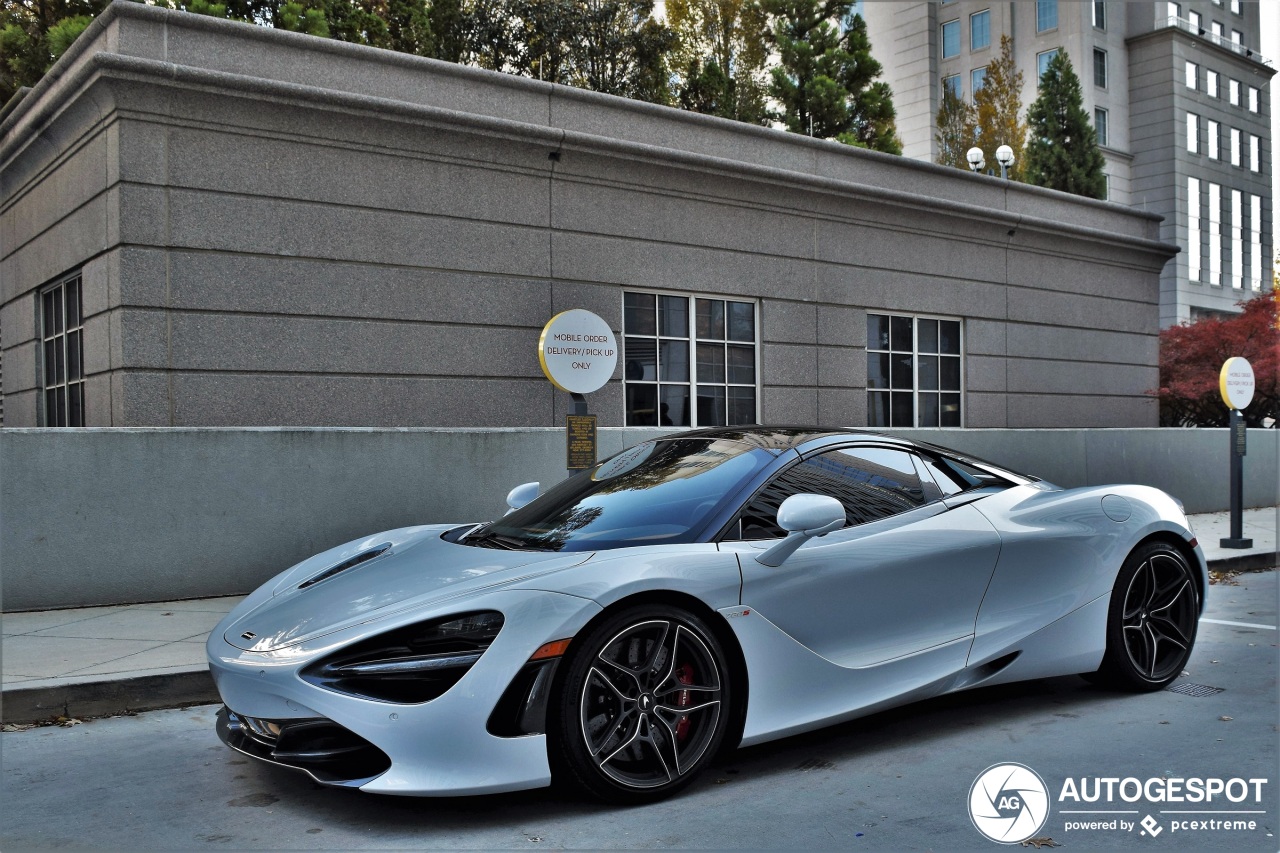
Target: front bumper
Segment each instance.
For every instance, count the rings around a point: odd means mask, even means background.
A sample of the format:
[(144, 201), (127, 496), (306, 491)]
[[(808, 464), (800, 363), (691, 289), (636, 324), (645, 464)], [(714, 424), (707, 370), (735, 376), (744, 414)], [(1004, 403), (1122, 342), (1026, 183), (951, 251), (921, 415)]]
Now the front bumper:
[[(544, 786), (551, 782), (545, 735), (502, 737), (487, 732), (486, 725), (504, 692), (535, 650), (547, 641), (575, 635), (601, 608), (585, 598), (538, 591), (504, 590), (378, 619), (273, 652), (248, 652), (227, 643), (220, 628), (211, 633), (207, 648), (212, 677), (228, 710), (218, 721), (219, 735), (229, 747), (259, 759), (303, 770), (323, 784), (357, 787), (368, 792), (411, 795), (462, 795), (501, 792)], [(298, 673), (312, 662), (361, 639), (414, 623), (473, 608), (502, 611), (506, 623), (492, 644), (460, 680), (438, 698), (419, 704), (383, 702), (328, 690), (302, 679)], [(265, 721), (281, 728), (275, 742), (250, 728), (250, 721)]]

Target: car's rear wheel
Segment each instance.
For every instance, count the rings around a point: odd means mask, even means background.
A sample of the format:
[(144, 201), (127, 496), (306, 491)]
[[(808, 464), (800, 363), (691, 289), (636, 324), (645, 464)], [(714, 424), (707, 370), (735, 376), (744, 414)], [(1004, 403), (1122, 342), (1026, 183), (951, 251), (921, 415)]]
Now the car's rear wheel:
[(683, 609), (661, 605), (643, 605), (620, 612), (575, 641), (553, 718), (551, 752), (556, 780), (567, 782), (602, 800), (627, 804), (650, 802), (670, 795), (690, 784), (718, 752), (729, 721), (732, 696), (726, 657), (715, 635), (698, 616)]
[(1191, 653), (1196, 635), (1200, 608), (1199, 593), (1190, 565), (1182, 553), (1169, 544), (1156, 542), (1141, 546), (1128, 557), (1117, 577), (1110, 604), (1107, 631), (1107, 649), (1096, 679), (1112, 686), (1139, 691), (1153, 691), (1165, 687), (1181, 674)]

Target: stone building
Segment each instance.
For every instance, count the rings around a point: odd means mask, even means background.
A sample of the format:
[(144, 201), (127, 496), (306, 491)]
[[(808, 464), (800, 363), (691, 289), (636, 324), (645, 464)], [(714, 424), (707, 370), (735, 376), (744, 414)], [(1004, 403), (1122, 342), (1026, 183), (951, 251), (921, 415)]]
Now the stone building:
[(614, 378), (590, 399), (602, 426), (744, 422), (992, 427), (1154, 426), (1160, 271), (1177, 250), (1161, 239), (1157, 215), (776, 131), (400, 54), (119, 1), (98, 18), (44, 80), (0, 117), (0, 317), (5, 425), (210, 426), (234, 425), (559, 426), (570, 401), (541, 375), (535, 349), (541, 327), (558, 311), (585, 307), (610, 322), (624, 348)]

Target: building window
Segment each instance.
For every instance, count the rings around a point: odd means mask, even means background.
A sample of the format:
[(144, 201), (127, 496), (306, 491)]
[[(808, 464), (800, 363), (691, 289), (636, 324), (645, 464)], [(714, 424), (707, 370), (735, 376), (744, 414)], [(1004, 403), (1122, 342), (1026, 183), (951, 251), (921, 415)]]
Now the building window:
[(1199, 142), (1198, 117), (1196, 114), (1188, 113), (1187, 118), (1187, 150), (1191, 153), (1199, 153)]
[(1107, 146), (1109, 143), (1108, 110), (1096, 107), (1095, 112), (1095, 127), (1098, 145)]
[(1262, 256), (1261, 252), (1262, 232), (1261, 196), (1250, 195), (1250, 286), (1253, 291), (1260, 291), (1262, 286)]
[(975, 51), (989, 47), (990, 43), (990, 10), (984, 10), (970, 15), (971, 33), (971, 50)]
[(626, 426), (713, 426), (758, 423), (758, 327), (755, 302), (649, 293), (624, 292), (624, 374)]
[(960, 49), (960, 21), (957, 19), (941, 24), (942, 54), (943, 59), (958, 56)]
[(1231, 247), (1231, 286), (1236, 289), (1242, 289), (1244, 285), (1244, 278), (1242, 266), (1243, 259), (1242, 236), (1243, 238), (1242, 193), (1238, 190), (1231, 190), (1231, 218), (1230, 225)]
[(1240, 91), (1241, 85), (1239, 81), (1230, 78), (1228, 82), (1229, 96), (1229, 101), (1232, 106), (1240, 106)]
[(1049, 63), (1059, 52), (1057, 48), (1037, 54), (1037, 77), (1038, 81), (1043, 77), (1047, 69)]
[(1260, 90), (1256, 87), (1248, 86), (1248, 107), (1249, 111), (1256, 114), (1260, 112)]
[(1250, 171), (1257, 173), (1260, 169), (1259, 154), (1260, 156), (1259, 139), (1256, 135), (1249, 134), (1249, 151)]
[(962, 423), (962, 355), (961, 324), (959, 320), (913, 316), (869, 314), (867, 353), (868, 425), (873, 426), (921, 426), (961, 427)]
[(1095, 48), (1093, 52), (1093, 62), (1094, 82), (1095, 86), (1102, 88), (1107, 88), (1107, 51)]
[(1193, 11), (1188, 11), (1188, 19), (1195, 33), (1199, 35), (1204, 35), (1202, 27), (1203, 23), (1200, 13)]
[(1231, 37), (1233, 44), (1238, 45), (1243, 45), (1243, 34), (1241, 31), (1233, 29)]
[(1211, 32), (1220, 43), (1224, 38), (1224, 28), (1222, 23), (1214, 20), (1211, 24)]
[(961, 77), (958, 75), (949, 75), (942, 78), (942, 84), (945, 91), (950, 91), (955, 98), (962, 98), (962, 88)]
[(1222, 245), (1221, 222), (1221, 185), (1209, 182), (1208, 187), (1208, 196), (1209, 242), (1208, 249), (1209, 283), (1216, 286), (1221, 286), (1221, 265)]
[(1242, 0), (1231, 0), (1230, 9), (1233, 14), (1242, 15)]
[(987, 69), (985, 66), (981, 68), (975, 69), (971, 73), (971, 93), (975, 95), (984, 86), (987, 73)]
[(1106, 5), (1104, 0), (1095, 0), (1092, 4), (1092, 24), (1094, 27), (1102, 30), (1106, 30)]
[(1197, 64), (1189, 61), (1185, 63), (1185, 84), (1188, 89), (1196, 90), (1198, 83), (1198, 72), (1199, 68)]
[(80, 274), (76, 273), (50, 286), (41, 293), (41, 310), (40, 314), (42, 350), (41, 376), (42, 402), (44, 409), (43, 425), (51, 427), (76, 427), (85, 425), (83, 358), (83, 327)]
[(1200, 192), (1200, 182), (1198, 178), (1188, 177), (1188, 243), (1187, 247), (1188, 267), (1188, 280), (1193, 281), (1199, 281), (1201, 277), (1201, 242), (1202, 238), (1200, 212), (1201, 205)]
[(1219, 98), (1219, 76), (1217, 72), (1212, 70), (1206, 70), (1206, 92), (1210, 97)]
[(1036, 18), (1037, 22), (1037, 32), (1043, 32), (1047, 30), (1053, 29), (1058, 26), (1058, 5), (1057, 0), (1037, 0)]
[(1241, 154), (1242, 142), (1241, 131), (1236, 128), (1230, 128), (1229, 132), (1230, 144), (1230, 155), (1231, 165), (1237, 167), (1241, 167)]
[(1207, 150), (1206, 152), (1209, 159), (1215, 160), (1219, 159), (1219, 123), (1211, 120), (1206, 120)]
[(1179, 4), (1175, 2), (1167, 2), (1167, 16), (1170, 20), (1167, 25), (1173, 26), (1175, 20), (1181, 18), (1181, 9)]
[(1109, 174), (1103, 173), (1104, 183), (1104, 193), (1102, 199), (1105, 200), (1110, 200), (1111, 177)]

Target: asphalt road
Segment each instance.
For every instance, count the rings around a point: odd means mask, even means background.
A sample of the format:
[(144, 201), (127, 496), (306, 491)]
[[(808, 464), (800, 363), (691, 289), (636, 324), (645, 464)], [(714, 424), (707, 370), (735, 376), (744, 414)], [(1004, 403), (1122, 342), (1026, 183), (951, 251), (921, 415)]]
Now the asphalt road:
[[(578, 802), (549, 790), (485, 797), (442, 799), (392, 798), (321, 788), (299, 773), (260, 765), (224, 748), (213, 734), (213, 705), (0, 734), (0, 850), (34, 849), (498, 849), (621, 848), (921, 850), (999, 850), (979, 834), (968, 814), (968, 795), (976, 777), (994, 763), (1017, 762), (1034, 769), (1047, 784), (1052, 808), (1041, 834), (1071, 849), (1276, 850), (1280, 810), (1278, 758), (1277, 631), (1255, 626), (1277, 626), (1277, 573), (1240, 575), (1237, 585), (1211, 588), (1208, 618), (1242, 625), (1205, 622), (1184, 682), (1223, 689), (1204, 697), (1171, 693), (1128, 695), (1102, 691), (1073, 676), (986, 689), (935, 700), (774, 743), (739, 751), (676, 799), (643, 808), (621, 809)], [(1089, 787), (1095, 778), (1176, 779), (1266, 779), (1238, 804), (1220, 794), (1210, 803), (1087, 803), (1059, 802), (1066, 779)], [(1150, 814), (1158, 832), (1152, 838), (1141, 829), (1067, 829), (1068, 821), (1137, 823)], [(1253, 829), (1201, 829), (1191, 821), (1254, 820)], [(1064, 814), (1068, 810), (1119, 811), (1125, 814)], [(1193, 810), (1238, 814), (1170, 814)]]

